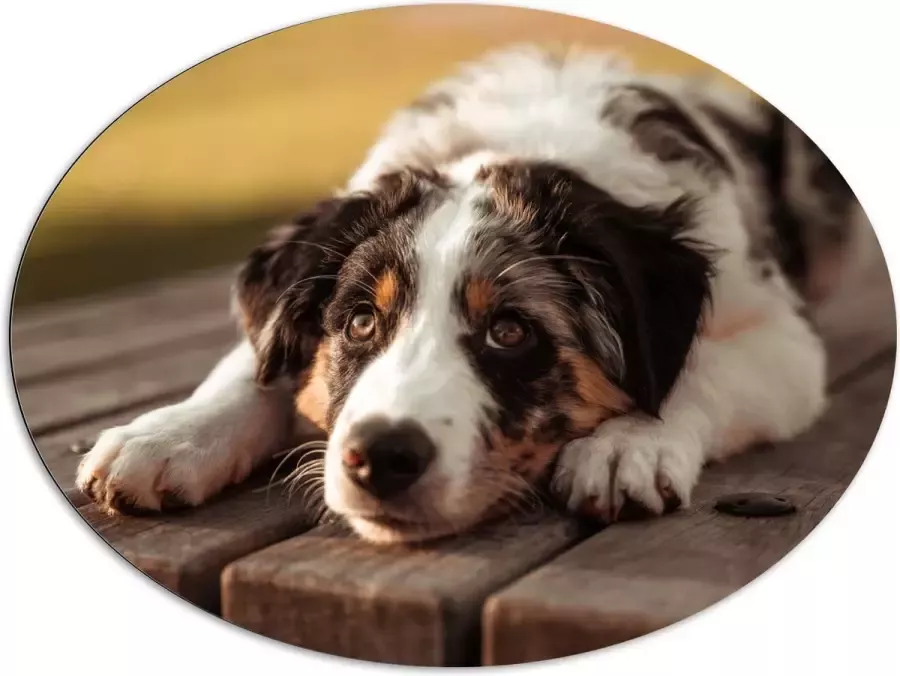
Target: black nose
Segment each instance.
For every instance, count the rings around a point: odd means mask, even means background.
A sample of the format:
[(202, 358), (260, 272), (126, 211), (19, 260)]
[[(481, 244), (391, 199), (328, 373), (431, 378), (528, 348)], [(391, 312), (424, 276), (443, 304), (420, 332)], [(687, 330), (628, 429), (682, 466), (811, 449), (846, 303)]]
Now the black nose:
[(365, 421), (356, 425), (350, 433), (343, 452), (343, 463), (348, 476), (359, 486), (379, 499), (384, 499), (394, 496), (407, 489), (422, 476), (436, 455), (434, 443), (420, 425), (411, 421), (391, 422), (380, 418)]

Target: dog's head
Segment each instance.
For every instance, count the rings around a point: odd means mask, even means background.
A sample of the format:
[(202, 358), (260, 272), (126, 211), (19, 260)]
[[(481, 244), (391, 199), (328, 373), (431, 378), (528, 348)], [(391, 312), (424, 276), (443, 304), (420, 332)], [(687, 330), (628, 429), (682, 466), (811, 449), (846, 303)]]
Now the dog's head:
[(694, 337), (709, 288), (710, 260), (684, 236), (692, 217), (692, 203), (683, 200), (662, 208), (630, 208), (562, 166), (527, 162), (486, 165), (468, 182), (410, 171), (384, 176), (370, 191), (328, 200), (253, 253), (239, 276), (236, 295), (245, 328), (257, 352), (261, 384), (288, 376), (299, 384), (298, 409), (330, 433), (325, 463), (325, 502), (366, 538), (383, 541), (427, 539), (463, 530), (500, 511), (542, 479), (563, 443), (592, 432), (601, 421), (635, 408), (654, 416), (680, 373)]

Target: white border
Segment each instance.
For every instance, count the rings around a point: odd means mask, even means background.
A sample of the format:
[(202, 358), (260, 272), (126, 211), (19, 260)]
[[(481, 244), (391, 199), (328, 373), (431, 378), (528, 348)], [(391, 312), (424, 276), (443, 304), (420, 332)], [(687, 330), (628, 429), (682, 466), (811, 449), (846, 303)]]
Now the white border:
[[(190, 607), (143, 577), (111, 552), (68, 507), (33, 452), (10, 386), (2, 388), (3, 459), (2, 581), (0, 670), (11, 675), (55, 671), (72, 676), (113, 672), (130, 675), (283, 673), (320, 666), (336, 674), (390, 669), (306, 653), (229, 626)], [(44, 201), (69, 164), (107, 123), (149, 90), (198, 61), (246, 39), (314, 17), (383, 3), (331, 1), (314, 10), (300, 2), (159, 1), (152, 3), (34, 1), (4, 5), (0, 49), (4, 103), (0, 105), (0, 183), (5, 221), (0, 229), (4, 314), (23, 243)], [(592, 655), (522, 669), (575, 673), (700, 674), (819, 673), (895, 673), (899, 562), (895, 522), (900, 430), (895, 397), (873, 451), (842, 503), (792, 555), (747, 590), (666, 632)], [(778, 105), (826, 149), (857, 191), (879, 233), (896, 280), (900, 263), (897, 199), (900, 130), (895, 65), (900, 59), (889, 3), (855, 0), (851, 16), (843, 3), (764, 1), (750, 3), (626, 0), (605, 3), (547, 0), (504, 4), (549, 8), (605, 21), (663, 41), (715, 65)]]

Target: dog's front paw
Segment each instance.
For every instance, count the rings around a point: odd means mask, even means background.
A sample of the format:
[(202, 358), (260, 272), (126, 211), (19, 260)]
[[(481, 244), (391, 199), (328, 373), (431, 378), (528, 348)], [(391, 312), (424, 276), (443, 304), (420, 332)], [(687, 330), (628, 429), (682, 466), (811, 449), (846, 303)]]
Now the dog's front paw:
[(127, 425), (105, 430), (80, 464), (77, 472), (76, 485), (81, 491), (109, 513), (129, 513), (160, 510), (165, 508), (200, 504), (229, 484), (243, 479), (251, 469), (248, 457), (229, 452), (221, 446), (229, 441), (221, 426), (204, 411), (184, 403), (149, 412)]
[(687, 506), (703, 465), (703, 450), (698, 439), (689, 433), (682, 432), (660, 421), (642, 419), (626, 416), (603, 423), (592, 436), (572, 441), (563, 448), (552, 484), (553, 491), (564, 500), (571, 511), (590, 516), (597, 516), (607, 523), (617, 521), (624, 505), (635, 503), (651, 513), (658, 515), (675, 506)]

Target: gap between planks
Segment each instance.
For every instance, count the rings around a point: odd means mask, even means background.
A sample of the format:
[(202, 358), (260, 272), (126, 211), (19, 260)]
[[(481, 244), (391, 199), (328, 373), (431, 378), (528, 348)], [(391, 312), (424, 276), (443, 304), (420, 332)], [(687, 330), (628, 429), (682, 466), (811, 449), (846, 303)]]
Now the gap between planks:
[(461, 666), (478, 664), (481, 604), (490, 591), (528, 571), (588, 534), (575, 521), (548, 513), (504, 522), (475, 533), (437, 545), (380, 547), (363, 542), (340, 526), (326, 525), (237, 561), (226, 568), (222, 579), (223, 617), (249, 630), (304, 648), (363, 660), (410, 665), (442, 665)]
[[(219, 573), (226, 564), (251, 553), (233, 569), (272, 551), (253, 552), (303, 531), (309, 526), (303, 509), (296, 513), (278, 507), (273, 515), (246, 487), (236, 489), (214, 504), (185, 515), (159, 517), (154, 520), (118, 518), (108, 523), (89, 505), (82, 508), (82, 515), (100, 526), (108, 542), (166, 586), (209, 609), (218, 608)], [(123, 369), (134, 376), (132, 386), (122, 388), (123, 368), (110, 369), (92, 380), (60, 378), (66, 396), (54, 400), (67, 415), (39, 419), (36, 433), (41, 437), (63, 439), (70, 425), (79, 424), (81, 429), (105, 427), (111, 413), (121, 412), (123, 420), (138, 410), (167, 402), (169, 397), (194, 388), (221, 354), (218, 347), (210, 344), (194, 353), (182, 350)], [(448, 588), (430, 599), (443, 599), (429, 611), (431, 619), (442, 624), (416, 655), (406, 654), (411, 662), (477, 663), (480, 599), (578, 542), (587, 534), (568, 520), (549, 515), (530, 527), (543, 544), (502, 569), (482, 591), (456, 604), (456, 590)], [(867, 365), (857, 363), (860, 348), (877, 343), (884, 352), (884, 326), (871, 329), (863, 324), (863, 337), (840, 341), (834, 382), (844, 388), (858, 380), (878, 359)], [(499, 548), (512, 550), (511, 543), (523, 541), (521, 532), (508, 523), (502, 532), (472, 537), (470, 546), (488, 561), (493, 560), (486, 542), (505, 543)], [(182, 379), (183, 369), (163, 366), (169, 376), (157, 378), (153, 372), (172, 360), (190, 371), (190, 376)], [(328, 542), (336, 539), (326, 531), (316, 530), (307, 537)], [(243, 577), (234, 577), (235, 587), (265, 583), (250, 576), (249, 581)], [(91, 405), (66, 408), (66, 402), (77, 401), (85, 391)], [(390, 616), (390, 609), (374, 608), (374, 620)], [(170, 547), (166, 542), (185, 542), (185, 538), (197, 547)], [(233, 608), (240, 608), (240, 594), (225, 603)], [(281, 542), (277, 547), (289, 547), (302, 538)], [(431, 560), (425, 569), (442, 570), (439, 564)], [(384, 650), (381, 657), (385, 662), (397, 660)], [(252, 621), (252, 605), (242, 611)], [(143, 377), (149, 376), (156, 385), (148, 387)], [(320, 637), (335, 631), (334, 627), (320, 631)], [(879, 312), (882, 317), (889, 314), (893, 330), (893, 313)], [(98, 396), (103, 390), (111, 390), (113, 395)], [(210, 530), (203, 524), (209, 520), (213, 525)], [(547, 540), (546, 533), (557, 533)], [(171, 290), (178, 285), (163, 286)]]
[(110, 516), (103, 513), (93, 503), (79, 507), (79, 513), (109, 545), (141, 571), (165, 587), (209, 612), (218, 613), (220, 608), (220, 577), (222, 569), (231, 561), (307, 530), (312, 526), (309, 507), (300, 500), (290, 500), (278, 486), (267, 490), (272, 468), (268, 466), (256, 472), (246, 484), (228, 489), (218, 497), (201, 507), (166, 514), (137, 517)]
[(18, 391), (19, 402), (26, 422), (34, 437), (62, 430), (67, 427), (146, 404), (160, 403), (172, 395), (186, 395), (196, 387), (237, 340), (234, 329), (229, 329), (205, 338), (197, 344), (143, 359), (130, 360), (126, 363), (112, 364), (86, 374), (73, 374), (60, 379), (24, 387)]
[(69, 339), (98, 334), (98, 327), (126, 325), (131, 322), (151, 318), (171, 318), (175, 320), (191, 316), (199, 304), (193, 300), (204, 299), (204, 303), (224, 303), (227, 311), (230, 286), (235, 273), (235, 265), (226, 267), (202, 270), (194, 274), (157, 280), (151, 283), (120, 289), (110, 293), (45, 304), (13, 312), (11, 324), (11, 342), (14, 347), (18, 345), (26, 346), (61, 339)]
[[(329, 529), (317, 529), (230, 564), (223, 576), (223, 615), (230, 621), (270, 637), (318, 651), (367, 660), (416, 665), (470, 665), (480, 663), (481, 637), (473, 634), (480, 625), (483, 601), (494, 591), (548, 559), (574, 551), (589, 533), (561, 515), (547, 515), (526, 529), (510, 525), (442, 545), (434, 550), (378, 549)], [(848, 325), (825, 340), (832, 352), (831, 380), (837, 400), (845, 402), (858, 394), (852, 383), (870, 382), (872, 372), (882, 375), (893, 368), (894, 318), (867, 308), (871, 323)], [(811, 487), (785, 464), (783, 451), (772, 450), (752, 478), (711, 472), (698, 490), (698, 499), (707, 513), (692, 512), (698, 520), (714, 519), (703, 500), (704, 492), (756, 484), (777, 491), (791, 488), (802, 507), (815, 515), (838, 498), (843, 489), (828, 482)], [(644, 538), (643, 529), (674, 530), (685, 514), (646, 524), (629, 524), (627, 534), (617, 536), (626, 543)], [(499, 623), (489, 613), (483, 652), (487, 661), (503, 661), (497, 654), (497, 632), (516, 625)], [(617, 547), (608, 534), (624, 531), (609, 529), (586, 540), (602, 547)], [(706, 598), (724, 595), (733, 589), (722, 584), (704, 587)], [(478, 570), (492, 570), (494, 576), (474, 582), (467, 564)], [(531, 645), (532, 637), (512, 631), (508, 643)], [(617, 626), (628, 635), (647, 628), (643, 624), (636, 629), (620, 616)], [(884, 408), (887, 394), (879, 390), (869, 414)], [(469, 548), (478, 549), (476, 561), (461, 565)], [(589, 578), (572, 587), (574, 595), (592, 582)], [(781, 476), (771, 476), (781, 452)], [(793, 542), (802, 538), (803, 528), (793, 530)], [(565, 637), (554, 645), (565, 653)], [(536, 584), (536, 593), (553, 595)], [(685, 588), (698, 586), (687, 580)], [(520, 546), (509, 556), (514, 543)]]
[[(484, 663), (511, 664), (549, 659), (598, 649), (650, 633), (692, 615), (721, 600), (765, 572), (810, 533), (840, 498), (870, 449), (884, 414), (892, 380), (893, 360), (854, 382), (834, 397), (832, 409), (815, 428), (798, 439), (775, 448), (746, 453), (707, 470), (695, 495), (695, 505), (690, 511), (654, 521), (616, 525), (588, 539), (491, 596), (484, 609)], [(719, 495), (756, 490), (787, 496), (799, 507), (795, 515), (766, 519), (747, 519), (720, 515), (711, 508)]]

